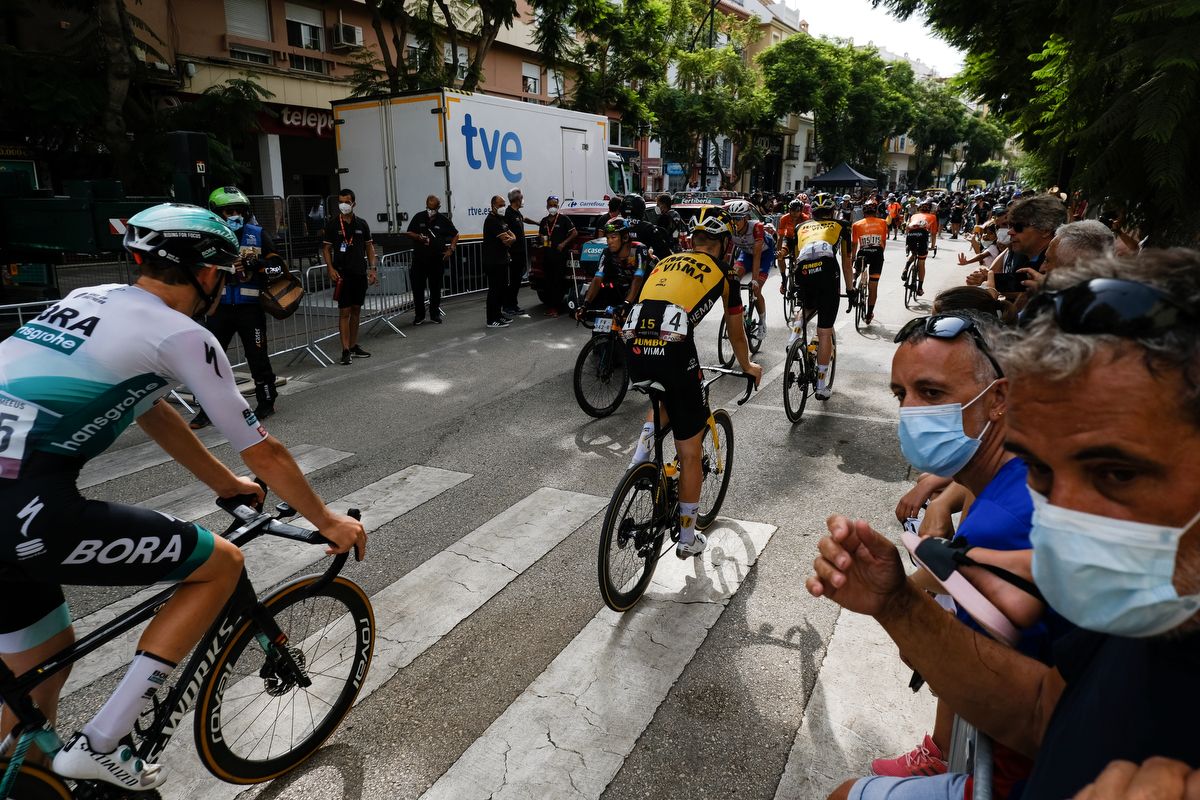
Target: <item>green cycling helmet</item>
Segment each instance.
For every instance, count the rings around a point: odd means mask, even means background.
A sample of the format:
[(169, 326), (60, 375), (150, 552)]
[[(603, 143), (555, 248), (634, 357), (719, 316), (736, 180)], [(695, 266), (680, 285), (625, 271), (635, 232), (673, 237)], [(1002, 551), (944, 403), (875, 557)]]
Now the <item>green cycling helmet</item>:
[(217, 215), (198, 206), (173, 203), (163, 203), (141, 211), (128, 220), (123, 244), (138, 264), (149, 263), (158, 266), (174, 266), (191, 271), (209, 265), (230, 273), (234, 272), (233, 264), (239, 256), (240, 248), (238, 238)]
[(221, 209), (232, 207), (243, 207), (249, 209), (250, 201), (247, 195), (235, 186), (225, 186), (216, 188), (211, 194), (208, 199), (209, 210), (220, 213)]

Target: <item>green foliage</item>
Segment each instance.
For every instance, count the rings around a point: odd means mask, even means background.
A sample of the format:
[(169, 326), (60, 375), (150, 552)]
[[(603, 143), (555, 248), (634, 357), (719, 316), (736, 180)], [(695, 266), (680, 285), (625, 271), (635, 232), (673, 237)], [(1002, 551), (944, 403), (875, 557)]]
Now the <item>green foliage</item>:
[(922, 186), (932, 182), (935, 173), (940, 167), (942, 159), (956, 144), (963, 140), (967, 127), (967, 114), (959, 93), (951, 87), (938, 81), (924, 81), (916, 84), (916, 102), (921, 111), (915, 118), (910, 129), (910, 136), (917, 150), (916, 163), (917, 183)]
[(1003, 173), (1005, 168), (1005, 164), (998, 160), (989, 160), (982, 163), (974, 165), (970, 168), (964, 167), (962, 174), (963, 178), (969, 180), (983, 180), (990, 184), (996, 181)]
[(381, 58), (371, 48), (365, 47), (354, 52), (350, 59), (353, 66), (353, 71), (349, 81), (351, 86), (350, 97), (365, 97), (374, 95), (385, 94), (389, 91), (388, 77)]
[(1200, 0), (1087, 0), (1048, 4), (1034, 0), (1014, 0), (994, 4), (955, 0), (877, 0), (901, 17), (921, 11), (942, 36), (968, 53), (960, 84), (988, 103), (994, 113), (1008, 125), (1032, 160), (1026, 167), (1027, 174), (1041, 178), (1039, 185), (1058, 185), (1071, 192), (1080, 191), (1094, 206), (1119, 204), (1131, 209), (1156, 242), (1200, 243), (1200, 223), (1189, 203), (1189, 189), (1200, 181), (1200, 117), (1194, 112), (1200, 103)]

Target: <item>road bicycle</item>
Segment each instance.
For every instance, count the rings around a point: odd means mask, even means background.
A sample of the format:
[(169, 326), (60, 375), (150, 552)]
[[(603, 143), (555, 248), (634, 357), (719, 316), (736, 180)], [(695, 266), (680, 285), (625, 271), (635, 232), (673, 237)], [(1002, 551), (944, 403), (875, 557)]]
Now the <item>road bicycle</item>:
[[(757, 354), (761, 348), (763, 340), (758, 334), (759, 314), (755, 304), (753, 293), (752, 283), (738, 283), (739, 291), (745, 290), (748, 296), (742, 316), (750, 353)], [(718, 360), (721, 366), (725, 368), (731, 367), (736, 358), (731, 341), (729, 340), (726, 316), (722, 314), (718, 335)]]
[(865, 258), (862, 254), (856, 256), (853, 268), (854, 272), (854, 285), (852, 293), (848, 293), (850, 300), (850, 307), (846, 310), (853, 311), (856, 331), (861, 333), (867, 326), (867, 318), (869, 311), (869, 299), (870, 277)]
[[(172, 686), (163, 688), (122, 745), (144, 761), (156, 762), (191, 710), (194, 739), (201, 763), (217, 778), (236, 785), (265, 782), (292, 770), (314, 754), (350, 711), (370, 668), (375, 638), (375, 622), (371, 602), (361, 587), (340, 574), (349, 554), (337, 555), (323, 573), (301, 577), (260, 598), (244, 570), (230, 600), (198, 644)], [(30, 696), (30, 691), (49, 677), (150, 619), (178, 588), (170, 587), (132, 608), (35, 667), (17, 676), (0, 661), (0, 698), (19, 720), (11, 734), (0, 744), (0, 752), (12, 752), (11, 758), (0, 760), (0, 797), (27, 800), (124, 797), (128, 792), (105, 782), (68, 780), (25, 760), (31, 746), (52, 758), (64, 744)], [(222, 535), (241, 548), (259, 536), (276, 536), (315, 545), (331, 543), (319, 533), (283, 522), (297, 513), (282, 502), (271, 515), (242, 504), (246, 497), (217, 501), (235, 519)], [(357, 519), (360, 513), (354, 508), (347, 513)]]
[[(803, 309), (802, 299), (797, 295), (795, 313), (792, 320), (794, 338), (788, 346), (782, 382), (786, 416), (793, 424), (800, 421), (809, 397), (815, 392), (817, 385), (817, 363), (818, 339), (815, 335), (810, 341), (807, 327), (815, 311), (808, 312)], [(827, 385), (832, 388), (836, 374), (836, 362), (837, 348), (835, 335), (827, 379)]]
[[(599, 542), (598, 571), (601, 595), (607, 607), (618, 612), (626, 612), (639, 601), (649, 585), (658, 560), (673, 548), (679, 537), (678, 483), (680, 466), (677, 456), (667, 462), (663, 453), (664, 440), (670, 433), (672, 426), (660, 424), (660, 410), (664, 387), (653, 380), (633, 383), (634, 390), (649, 395), (652, 404), (654, 424), (654, 459), (628, 469), (616, 487), (606, 511)], [(701, 466), (702, 482), (696, 529), (701, 531), (709, 527), (717, 517), (729, 486), (734, 454), (733, 426), (729, 412), (719, 407), (710, 413), (702, 440)], [(753, 376), (720, 367), (701, 367), (706, 372), (717, 373), (702, 383), (706, 404), (710, 385), (725, 374), (747, 379), (746, 392), (737, 405), (746, 403), (755, 387)]]
[(627, 392), (628, 384), (628, 363), (625, 345), (614, 325), (615, 313), (611, 310), (604, 309), (584, 313), (592, 316), (590, 322), (582, 319), (578, 322), (591, 328), (592, 336), (584, 345), (577, 358), (573, 373), (573, 387), (576, 400), (583, 411), (592, 417), (603, 418), (615, 412), (622, 402)]
[(904, 289), (904, 304), (907, 309), (912, 309), (916, 304), (920, 287), (918, 267), (918, 258), (916, 254), (906, 250), (907, 258), (905, 266), (901, 276)]

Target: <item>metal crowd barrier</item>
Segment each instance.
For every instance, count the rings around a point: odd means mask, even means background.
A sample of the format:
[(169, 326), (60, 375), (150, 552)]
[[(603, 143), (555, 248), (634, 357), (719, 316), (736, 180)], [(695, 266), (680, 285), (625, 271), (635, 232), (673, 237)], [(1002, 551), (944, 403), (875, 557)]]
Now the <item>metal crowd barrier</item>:
[(994, 772), (992, 742), (987, 735), (979, 731), (956, 715), (952, 726), (948, 763), (950, 772), (969, 773), (973, 776), (972, 800), (992, 800)]

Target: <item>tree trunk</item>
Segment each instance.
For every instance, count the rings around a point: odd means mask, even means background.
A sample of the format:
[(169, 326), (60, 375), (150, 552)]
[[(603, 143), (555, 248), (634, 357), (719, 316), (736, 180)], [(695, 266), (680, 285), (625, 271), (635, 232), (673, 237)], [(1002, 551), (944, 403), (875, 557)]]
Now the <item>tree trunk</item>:
[(106, 100), (101, 123), (102, 138), (113, 159), (117, 176), (124, 177), (130, 149), (126, 131), (124, 109), (133, 75), (133, 60), (130, 53), (129, 29), (122, 0), (102, 0), (97, 5), (98, 36), (105, 69)]
[(466, 78), (462, 85), (462, 90), (466, 92), (476, 91), (482, 77), (483, 62), (488, 52), (498, 36), (500, 25), (500, 20), (489, 20), (485, 18), (481, 26), (479, 43), (477, 51), (471, 61)]
[(408, 19), (406, 14), (402, 16), (399, 26), (395, 17), (390, 19), (390, 26), (392, 33), (393, 46), (396, 52), (396, 60), (398, 75), (397, 84), (398, 88), (401, 78), (404, 82), (404, 88), (409, 89), (414, 88), (414, 79), (407, 60), (406, 47), (408, 24)]
[(371, 13), (372, 25), (378, 40), (382, 58), (387, 76), (389, 89), (393, 94), (400, 90), (399, 82), (399, 73), (392, 55), (392, 51), (388, 44), (384, 31), (382, 18), (379, 9), (378, 0), (366, 0)]
[(458, 79), (459, 63), (458, 44), (458, 30), (446, 0), (436, 0), (444, 19), (451, 50), (451, 68), (447, 83), (453, 88)]

